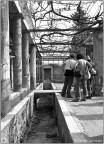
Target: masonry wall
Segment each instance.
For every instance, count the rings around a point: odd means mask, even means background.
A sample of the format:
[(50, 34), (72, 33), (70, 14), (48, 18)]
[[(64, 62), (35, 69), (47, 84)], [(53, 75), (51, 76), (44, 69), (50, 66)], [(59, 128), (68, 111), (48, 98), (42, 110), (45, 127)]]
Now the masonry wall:
[(95, 83), (95, 95), (101, 95), (102, 91), (103, 83), (103, 31), (94, 31), (93, 34), (93, 60), (95, 64), (95, 66), (98, 72), (98, 75), (96, 76)]
[(97, 31), (96, 30), (93, 34), (93, 58), (96, 65), (97, 70), (98, 68), (98, 73), (99, 75), (103, 75), (103, 32)]
[(77, 52), (81, 53), (85, 58), (86, 56), (86, 48), (84, 47), (77, 47)]
[[(24, 138), (24, 136), (31, 128), (31, 124), (30, 126), (33, 117), (32, 117), (33, 115), (35, 103), (34, 102), (34, 90), (28, 94), (24, 99), (15, 106), (14, 107), (1, 121), (1, 143), (22, 143)], [(35, 89), (43, 89), (43, 84), (41, 84)]]
[[(57, 82), (55, 83), (60, 82), (62, 83), (64, 78), (64, 74), (63, 67), (62, 65), (50, 64), (51, 65), (46, 65), (42, 68), (44, 69), (45, 68), (51, 68), (51, 81), (53, 82)], [(44, 77), (43, 75), (43, 79), (44, 81)], [(44, 73), (43, 74), (44, 76)]]
[(64, 75), (63, 68), (64, 67), (57, 65), (53, 65), (53, 77), (54, 81), (59, 82), (63, 82), (63, 78), (64, 76), (63, 73)]
[(23, 140), (24, 136), (26, 132), (29, 128), (29, 122), (31, 119), (32, 114), (33, 116), (33, 99), (34, 93), (32, 93), (26, 97), (19, 103), (6, 115), (6, 117), (2, 119), (1, 124), (1, 142), (4, 143), (21, 143)]

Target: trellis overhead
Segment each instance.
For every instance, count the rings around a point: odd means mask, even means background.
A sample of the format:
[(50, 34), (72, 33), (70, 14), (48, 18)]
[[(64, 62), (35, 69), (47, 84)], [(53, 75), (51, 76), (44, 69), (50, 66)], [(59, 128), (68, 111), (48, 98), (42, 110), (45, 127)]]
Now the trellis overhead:
[[(100, 28), (102, 27), (103, 19), (103, 2), (101, 1), (27, 1), (25, 5), (26, 6), (27, 6), (30, 11), (31, 15), (34, 25), (34, 29), (30, 30), (27, 31), (30, 32), (34, 32), (35, 36), (35, 41), (40, 52), (41, 52), (42, 56), (68, 56), (70, 52), (72, 49), (72, 45), (81, 45), (83, 44), (82, 40), (81, 42), (73, 43), (72, 40), (73, 36), (77, 36), (78, 38), (78, 35), (84, 33), (89, 30), (91, 31), (96, 28)], [(76, 26), (75, 27), (75, 23), (81, 23), (79, 24), (83, 26), (82, 27)], [(82, 12), (84, 12), (85, 17), (82, 17)], [(96, 10), (94, 14), (91, 12), (93, 12), (96, 7)]]

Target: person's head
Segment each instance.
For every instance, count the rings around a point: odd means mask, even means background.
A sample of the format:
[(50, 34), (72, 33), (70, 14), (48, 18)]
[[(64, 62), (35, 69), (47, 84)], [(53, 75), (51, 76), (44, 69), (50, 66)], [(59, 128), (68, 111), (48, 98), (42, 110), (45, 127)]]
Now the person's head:
[(91, 61), (89, 54), (88, 56), (87, 54), (86, 59), (87, 61)]
[(78, 53), (76, 57), (78, 59), (76, 60), (83, 59), (84, 59), (84, 56), (80, 53)]
[(70, 57), (69, 55), (66, 59), (66, 60), (70, 59)]
[(73, 53), (72, 53), (69, 55), (71, 56), (69, 57), (74, 59), (75, 58), (75, 54)]

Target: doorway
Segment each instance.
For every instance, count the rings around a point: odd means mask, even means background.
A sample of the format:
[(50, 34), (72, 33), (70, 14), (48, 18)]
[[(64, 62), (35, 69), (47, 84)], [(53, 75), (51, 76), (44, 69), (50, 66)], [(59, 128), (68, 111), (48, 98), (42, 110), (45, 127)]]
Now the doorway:
[(44, 68), (44, 80), (51, 80), (51, 68)]

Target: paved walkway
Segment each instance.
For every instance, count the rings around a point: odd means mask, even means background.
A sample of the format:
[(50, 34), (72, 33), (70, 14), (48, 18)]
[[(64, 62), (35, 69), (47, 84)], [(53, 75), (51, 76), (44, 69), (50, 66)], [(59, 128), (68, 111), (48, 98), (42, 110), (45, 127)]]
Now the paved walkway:
[[(86, 101), (80, 102), (72, 102), (72, 99), (70, 98), (64, 98), (64, 99), (68, 105), (70, 111), (70, 108), (74, 113), (75, 120), (77, 123), (77, 125), (80, 121), (81, 126), (82, 124), (83, 129), (88, 137), (87, 136), (89, 143), (103, 143), (103, 97), (92, 97), (92, 99), (87, 99)], [(56, 87), (56, 89), (62, 89), (63, 84), (54, 84)]]

